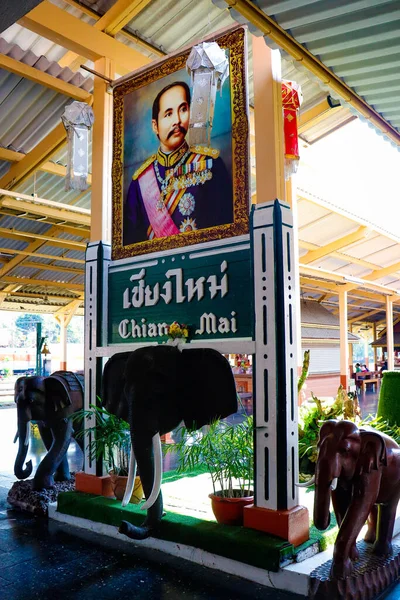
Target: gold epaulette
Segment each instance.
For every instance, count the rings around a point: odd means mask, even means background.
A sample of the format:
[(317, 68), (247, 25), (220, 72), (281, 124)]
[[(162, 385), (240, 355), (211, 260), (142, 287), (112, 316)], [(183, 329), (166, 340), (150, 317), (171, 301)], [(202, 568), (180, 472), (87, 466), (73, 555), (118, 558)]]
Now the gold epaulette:
[(152, 155), (136, 170), (132, 177), (133, 180), (137, 179), (144, 171), (156, 158), (156, 154), (155, 154), (153, 155)]
[(220, 151), (216, 149), (210, 147), (199, 145), (193, 145), (195, 146), (190, 146), (190, 151), (194, 153), (203, 154), (207, 156), (211, 157), (215, 159), (219, 157)]

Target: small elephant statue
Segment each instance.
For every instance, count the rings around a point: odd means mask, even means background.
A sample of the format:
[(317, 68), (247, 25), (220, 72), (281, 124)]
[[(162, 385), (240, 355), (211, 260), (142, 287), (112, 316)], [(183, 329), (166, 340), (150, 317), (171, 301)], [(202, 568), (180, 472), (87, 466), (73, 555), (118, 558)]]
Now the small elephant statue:
[(400, 495), (400, 447), (392, 438), (371, 428), (358, 428), (355, 423), (345, 420), (328, 420), (322, 426), (319, 433), (318, 452), (315, 475), (314, 525), (322, 531), (330, 525), (330, 500), (331, 496), (339, 530), (334, 547), (331, 576), (337, 579), (343, 579), (350, 575), (353, 569), (352, 561), (358, 560), (356, 540), (361, 529), (368, 519), (368, 530), (364, 541), (374, 544), (373, 552), (378, 555), (390, 555), (392, 551), (391, 543), (397, 506)]
[(73, 431), (72, 421), (69, 417), (83, 407), (84, 383), (83, 376), (67, 371), (58, 371), (47, 377), (35, 376), (18, 378), (15, 384), (15, 401), (17, 405), (18, 430), (19, 446), (14, 466), (15, 476), (19, 479), (26, 479), (32, 474), (32, 461), (27, 462), (24, 469), (23, 465), (28, 451), (30, 424), (31, 420), (37, 421), (41, 437), (48, 452), (38, 466), (33, 481), (33, 489), (37, 491), (53, 488), (55, 480), (60, 481), (66, 481), (70, 479), (70, 473), (66, 454), (68, 449)]
[(113, 355), (105, 365), (102, 383), (102, 405), (110, 412), (129, 422), (132, 446), (131, 463), (126, 493), (121, 504), (126, 505), (131, 495), (136, 472), (136, 461), (138, 466), (146, 500), (141, 509), (148, 511), (143, 526), (137, 527), (123, 521), (118, 531), (134, 539), (145, 539), (160, 523), (163, 513), (163, 504), (161, 491), (162, 467), (162, 457), (160, 436), (175, 429), (182, 420), (188, 428), (200, 428), (218, 418), (224, 418), (237, 411), (237, 397), (234, 379), (230, 365), (223, 355), (214, 350), (197, 348), (180, 351), (177, 347), (169, 345), (143, 347), (133, 351)]

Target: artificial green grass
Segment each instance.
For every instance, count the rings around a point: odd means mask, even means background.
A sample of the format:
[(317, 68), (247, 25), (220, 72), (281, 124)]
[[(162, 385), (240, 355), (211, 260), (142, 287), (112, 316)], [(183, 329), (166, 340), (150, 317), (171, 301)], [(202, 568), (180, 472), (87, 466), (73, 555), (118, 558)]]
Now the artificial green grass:
[[(194, 547), (228, 558), (264, 569), (272, 571), (278, 571), (281, 564), (290, 560), (294, 553), (294, 547), (286, 541), (254, 530), (238, 526), (228, 526), (176, 513), (168, 512), (161, 522), (159, 530), (154, 533), (154, 537), (172, 542), (185, 544)], [(122, 508), (120, 501), (113, 499), (77, 492), (65, 492), (58, 495), (58, 512), (118, 527), (123, 519), (135, 525), (139, 525), (144, 521), (145, 513), (136, 505), (132, 505)]]
[[(154, 537), (177, 543), (182, 543), (211, 552), (218, 555), (271, 571), (278, 571), (280, 566), (297, 559), (298, 554), (317, 543), (321, 552), (334, 542), (337, 532), (336, 522), (333, 513), (330, 526), (325, 532), (320, 532), (311, 523), (309, 540), (296, 548), (286, 541), (274, 536), (243, 527), (222, 525), (212, 521), (208, 521), (168, 511)], [(123, 519), (135, 525), (141, 525), (146, 515), (137, 505), (130, 504), (123, 509), (119, 501), (94, 495), (77, 492), (65, 492), (58, 496), (58, 512), (118, 527)], [(208, 471), (204, 466), (200, 466), (189, 473), (182, 474), (177, 471), (164, 472), (163, 483), (171, 483), (185, 477), (195, 477)]]
[(400, 371), (386, 371), (383, 375), (378, 404), (377, 416), (390, 423), (390, 425), (395, 425), (400, 426), (400, 405), (399, 401), (400, 393)]

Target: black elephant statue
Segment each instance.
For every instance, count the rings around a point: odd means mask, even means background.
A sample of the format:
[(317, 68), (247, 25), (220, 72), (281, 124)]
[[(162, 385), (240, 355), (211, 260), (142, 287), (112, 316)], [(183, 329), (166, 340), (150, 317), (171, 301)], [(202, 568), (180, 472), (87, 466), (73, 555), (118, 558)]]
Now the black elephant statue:
[(32, 474), (32, 461), (27, 461), (25, 469), (23, 465), (27, 455), (29, 443), (30, 420), (37, 421), (41, 437), (48, 452), (38, 466), (33, 481), (33, 490), (51, 489), (54, 485), (54, 481), (65, 481), (70, 479), (70, 472), (66, 454), (70, 443), (73, 430), (72, 421), (69, 417), (83, 407), (84, 385), (83, 376), (67, 371), (57, 371), (48, 377), (34, 376), (18, 378), (15, 384), (15, 400), (17, 407), (19, 447), (14, 467), (15, 476), (19, 479), (26, 479)]
[(353, 571), (352, 561), (358, 560), (358, 551), (356, 545), (357, 536), (368, 518), (368, 529), (364, 541), (374, 544), (373, 552), (381, 557), (392, 553), (391, 543), (397, 506), (400, 496), (400, 447), (392, 438), (371, 428), (358, 428), (355, 423), (345, 420), (328, 420), (322, 426), (319, 433), (318, 452), (315, 475), (314, 523), (317, 528), (323, 530), (328, 527), (330, 520), (329, 506), (331, 497), (339, 529), (334, 548), (331, 575), (338, 579), (347, 578)]
[(162, 467), (161, 436), (174, 429), (183, 421), (186, 427), (198, 429), (218, 418), (224, 418), (237, 411), (237, 397), (234, 379), (230, 365), (223, 355), (212, 349), (186, 349), (182, 351), (171, 345), (141, 347), (135, 351), (116, 354), (109, 359), (104, 368), (102, 386), (103, 406), (110, 412), (129, 422), (132, 446), (132, 458), (126, 494), (123, 500), (124, 506), (131, 496), (137, 463), (146, 500), (142, 508), (148, 512), (141, 527), (122, 521), (119, 531), (132, 539), (145, 539), (159, 526), (163, 513), (163, 503), (161, 491)]

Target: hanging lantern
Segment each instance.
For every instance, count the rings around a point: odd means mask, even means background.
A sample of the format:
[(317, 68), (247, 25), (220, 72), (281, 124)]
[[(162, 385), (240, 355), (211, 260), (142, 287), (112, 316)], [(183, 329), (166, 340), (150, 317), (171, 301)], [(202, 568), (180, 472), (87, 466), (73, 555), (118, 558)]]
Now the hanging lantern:
[(88, 187), (87, 179), (88, 175), (88, 162), (89, 132), (94, 120), (94, 116), (92, 108), (88, 104), (81, 102), (75, 101), (66, 106), (63, 114), (61, 118), (67, 133), (67, 142), (68, 146), (67, 159), (67, 169), (65, 181), (65, 190), (86, 190)]
[(215, 42), (204, 42), (193, 47), (187, 60), (186, 65), (188, 73), (191, 75), (192, 83), (192, 96), (189, 129), (189, 145), (204, 145), (209, 146), (210, 142), (215, 104), (216, 91), (221, 90), (224, 82), (229, 75), (229, 61), (224, 50)]
[(298, 133), (298, 112), (302, 102), (302, 94), (300, 85), (295, 82), (282, 80), (282, 101), (284, 129), (285, 151), (285, 179), (289, 179), (291, 175), (297, 172), (299, 160)]

